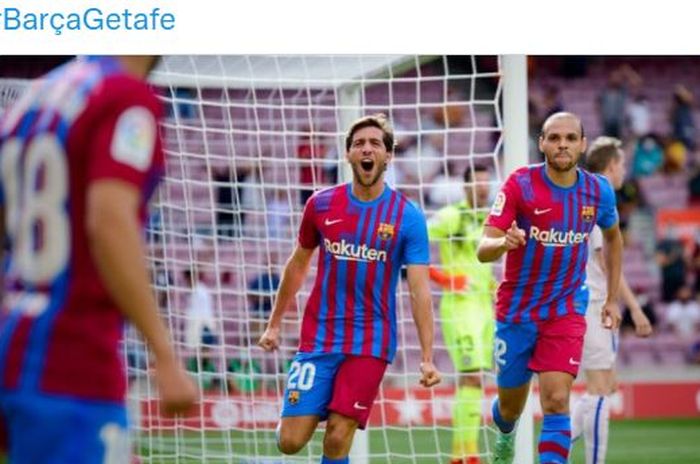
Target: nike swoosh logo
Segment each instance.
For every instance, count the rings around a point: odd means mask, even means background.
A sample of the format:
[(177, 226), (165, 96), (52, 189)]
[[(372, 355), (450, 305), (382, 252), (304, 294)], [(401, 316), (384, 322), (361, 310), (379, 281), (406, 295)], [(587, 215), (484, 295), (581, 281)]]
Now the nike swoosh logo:
[(355, 409), (364, 410), (368, 409), (368, 407), (366, 406), (361, 405), (360, 403), (356, 401), (353, 406)]
[(539, 215), (544, 214), (550, 211), (551, 211), (552, 208), (542, 209), (537, 209), (537, 207), (534, 211), (535, 216), (536, 215)]
[(570, 357), (569, 359), (569, 363), (572, 365), (579, 365), (580, 363), (580, 361), (577, 361)]
[(343, 219), (339, 219), (333, 220), (326, 219), (324, 223), (326, 226), (330, 226), (343, 221)]

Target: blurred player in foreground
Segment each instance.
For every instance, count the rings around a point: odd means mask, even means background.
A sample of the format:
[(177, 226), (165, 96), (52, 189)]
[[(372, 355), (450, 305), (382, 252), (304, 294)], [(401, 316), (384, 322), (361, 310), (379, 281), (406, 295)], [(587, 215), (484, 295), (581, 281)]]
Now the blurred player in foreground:
[(441, 269), (430, 267), (431, 278), (443, 288), (440, 311), (443, 335), (448, 352), (458, 375), (458, 384), (453, 410), (452, 422), (453, 436), (452, 464), (476, 464), (480, 463), (478, 446), (482, 407), (482, 374), (493, 368), (493, 353), (494, 319), (492, 295), (495, 284), (491, 266), (478, 261), (476, 251), (489, 205), (489, 191), (491, 175), (485, 166), (467, 166), (463, 175), (465, 200), (442, 208), (428, 221), (429, 240), (439, 242)]
[(0, 176), (2, 187), (3, 238), (8, 244), (0, 325), (0, 408), (8, 433), (10, 463), (130, 463), (131, 456), (127, 416), (125, 405), (126, 379), (119, 346), (125, 317), (141, 332), (153, 352), (157, 383), (164, 412), (178, 413), (191, 407), (197, 391), (176, 357), (166, 327), (160, 319), (146, 269), (142, 230), (146, 203), (157, 184), (164, 165), (157, 125), (161, 105), (144, 81), (157, 60), (153, 56), (78, 58), (34, 82), (23, 96), (0, 120)]
[[(575, 440), (583, 434), (585, 443), (586, 464), (601, 464), (605, 462), (608, 439), (610, 407), (610, 398), (615, 388), (614, 367), (617, 349), (617, 331), (601, 326), (601, 309), (607, 295), (606, 278), (606, 268), (603, 256), (603, 238), (599, 227), (595, 225), (589, 238), (589, 257), (586, 269), (586, 284), (590, 293), (590, 298), (586, 318), (587, 324), (581, 366), (584, 370), (586, 382), (586, 393), (575, 404), (572, 416), (572, 439)], [(586, 157), (586, 167), (589, 172), (600, 174), (606, 177), (614, 189), (620, 189), (625, 178), (624, 154), (619, 140), (611, 137), (599, 137), (592, 144)], [(620, 295), (630, 311), (636, 334), (642, 337), (648, 337), (652, 332), (651, 325), (628, 285), (623, 275), (620, 276)]]
[(284, 312), (293, 302), (307, 275), (314, 250), (319, 247), (318, 270), (313, 289), (305, 308), (302, 324), (299, 350), (292, 362), (287, 381), (281, 420), (278, 429), (278, 448), (285, 454), (296, 454), (309, 441), (319, 422), (327, 419), (321, 463), (347, 463), (355, 430), (365, 428), (387, 366), (394, 358), (397, 347), (396, 288), (402, 266), (406, 264), (413, 314), (421, 346), (420, 383), (429, 388), (441, 380), (433, 361), (434, 325), (428, 275), (429, 251), (426, 223), (422, 213), (402, 195), (384, 183), (384, 173), (394, 153), (394, 132), (383, 115), (363, 117), (353, 123), (346, 136), (346, 158), (353, 170), (353, 181), (318, 192), (309, 199), (304, 210), (297, 246), (286, 265), (268, 325), (259, 342), (260, 346), (269, 352), (279, 347), (280, 328)]
[(613, 189), (605, 178), (577, 168), (577, 162), (586, 149), (586, 141), (580, 119), (571, 113), (555, 113), (544, 122), (538, 145), (546, 159), (546, 163), (520, 168), (509, 176), (497, 197), (487, 220), (478, 254), (480, 261), (491, 262), (506, 254), (505, 275), (497, 294), (497, 325), (494, 351), (497, 365), (498, 397), (492, 408), (494, 421), (500, 431), (494, 450), (494, 462), (511, 464), (514, 454), (514, 428), (527, 399), (533, 372), (538, 373), (541, 405), (544, 417), (538, 447), (540, 463), (566, 463), (571, 443), (571, 424), (569, 412), (569, 394), (580, 365), (586, 326), (585, 313), (588, 303), (588, 290), (584, 282), (588, 240), (595, 224), (601, 227), (605, 241), (608, 295), (602, 306), (601, 317), (609, 328), (617, 328), (620, 320), (617, 296), (621, 266), (622, 243)]

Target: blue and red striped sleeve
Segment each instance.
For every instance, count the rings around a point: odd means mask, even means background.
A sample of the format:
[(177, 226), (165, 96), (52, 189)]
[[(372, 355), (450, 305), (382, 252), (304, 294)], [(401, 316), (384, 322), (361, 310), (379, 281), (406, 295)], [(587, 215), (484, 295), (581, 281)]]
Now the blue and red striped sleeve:
[(494, 202), (484, 225), (492, 226), (504, 231), (508, 230), (517, 216), (519, 200), (520, 196), (516, 178), (518, 170), (509, 176), (503, 185)]
[(404, 218), (406, 230), (406, 239), (403, 251), (402, 262), (408, 265), (428, 265), (430, 262), (427, 223), (424, 215), (418, 208), (411, 204), (407, 205)]
[(598, 208), (596, 222), (603, 230), (607, 229), (615, 225), (618, 221), (618, 214), (616, 206), (616, 200), (614, 191), (609, 181), (604, 176), (596, 175), (596, 180), (599, 184), (600, 196), (600, 204)]
[(315, 202), (316, 196), (312, 196), (307, 202), (304, 209), (299, 231), (298, 242), (301, 247), (308, 249), (313, 249), (320, 243), (320, 234), (316, 226), (315, 219)]

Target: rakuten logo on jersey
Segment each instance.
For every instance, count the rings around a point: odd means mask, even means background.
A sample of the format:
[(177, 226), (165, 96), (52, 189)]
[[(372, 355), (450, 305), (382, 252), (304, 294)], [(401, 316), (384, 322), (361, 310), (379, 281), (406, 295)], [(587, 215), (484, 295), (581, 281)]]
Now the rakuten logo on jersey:
[(537, 240), (544, 246), (550, 246), (561, 247), (581, 244), (587, 241), (589, 233), (575, 232), (570, 230), (568, 231), (561, 231), (551, 228), (548, 230), (541, 230), (533, 225), (530, 229), (529, 238)]
[(378, 250), (368, 247), (366, 244), (358, 245), (350, 243), (343, 239), (339, 242), (332, 242), (328, 239), (324, 239), (324, 244), (325, 250), (335, 256), (336, 259), (342, 260), (361, 261), (370, 262), (377, 261), (386, 262), (387, 252), (382, 250)]

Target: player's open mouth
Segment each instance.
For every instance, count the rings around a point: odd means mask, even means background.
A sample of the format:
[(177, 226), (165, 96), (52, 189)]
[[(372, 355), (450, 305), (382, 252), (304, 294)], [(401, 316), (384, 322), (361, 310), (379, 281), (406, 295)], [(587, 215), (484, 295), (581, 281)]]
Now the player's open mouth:
[(362, 169), (366, 172), (371, 172), (374, 166), (374, 161), (371, 159), (367, 158), (360, 160), (360, 165)]

